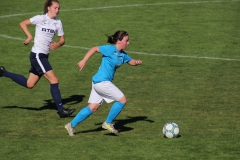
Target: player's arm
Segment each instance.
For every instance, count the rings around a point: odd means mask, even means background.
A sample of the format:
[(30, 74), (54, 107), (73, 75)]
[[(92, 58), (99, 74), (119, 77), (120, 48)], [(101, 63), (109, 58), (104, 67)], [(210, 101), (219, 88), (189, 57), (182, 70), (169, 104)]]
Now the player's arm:
[(27, 45), (31, 43), (33, 37), (32, 36), (28, 29), (28, 26), (32, 24), (31, 23), (30, 19), (27, 19), (21, 22), (19, 23), (21, 24), (19, 24), (21, 28), (23, 31), (27, 36), (28, 37), (26, 41), (24, 41), (24, 45)]
[(93, 47), (86, 53), (86, 54), (82, 60), (78, 63), (77, 64), (78, 68), (79, 66), (80, 71), (85, 67), (86, 63), (90, 58), (90, 57), (96, 53), (96, 52), (100, 52), (99, 47), (97, 46)]
[(55, 50), (59, 47), (65, 44), (65, 39), (64, 34), (63, 36), (59, 36), (59, 41), (58, 42), (52, 41), (51, 46), (50, 44), (50, 49), (53, 50)]
[(142, 61), (141, 60), (137, 60), (133, 59), (129, 61), (128, 64), (132, 66), (136, 66), (142, 64)]

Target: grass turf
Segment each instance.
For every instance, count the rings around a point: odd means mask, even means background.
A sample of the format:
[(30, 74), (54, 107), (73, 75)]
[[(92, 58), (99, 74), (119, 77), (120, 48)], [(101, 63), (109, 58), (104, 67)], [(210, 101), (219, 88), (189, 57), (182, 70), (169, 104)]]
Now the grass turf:
[[(131, 57), (143, 60), (143, 64), (137, 67), (123, 66), (117, 71), (114, 82), (126, 95), (128, 99), (128, 103), (121, 114), (115, 119), (116, 126), (120, 131), (119, 135), (115, 136), (101, 129), (101, 124), (105, 119), (112, 104), (104, 104), (99, 110), (76, 128), (77, 133), (75, 137), (69, 137), (63, 126), (74, 118), (58, 119), (56, 108), (50, 94), (48, 82), (42, 78), (34, 89), (28, 90), (17, 85), (7, 78), (0, 78), (0, 114), (1, 118), (0, 127), (0, 153), (1, 159), (124, 159), (225, 159), (237, 159), (239, 155), (239, 101), (240, 76), (239, 72), (240, 50), (239, 29), (240, 23), (236, 20), (239, 16), (240, 1), (162, 1), (104, 1), (104, 5), (101, 1), (84, 1), (78, 2), (70, 0), (66, 2), (61, 2), (61, 11), (59, 17), (63, 22), (66, 39), (66, 45), (51, 53), (50, 61), (60, 81), (60, 87), (64, 105), (73, 107), (77, 109), (76, 113), (82, 108), (86, 106), (91, 87), (91, 78), (98, 68), (101, 56), (97, 55), (91, 58), (83, 72), (78, 71), (76, 64), (86, 53), (86, 48), (107, 43), (104, 34), (111, 34), (120, 29), (128, 30), (130, 37), (130, 44), (126, 51)], [(33, 4), (30, 0), (18, 1), (14, 0), (1, 2), (0, 16), (1, 20), (0, 43), (0, 65), (4, 65), (7, 70), (28, 76), (29, 63), (28, 58), (31, 46), (23, 46), (22, 42), (26, 38), (18, 26), (20, 21), (42, 12), (43, 2), (39, 1)], [(170, 121), (175, 121), (180, 127), (181, 138), (169, 139), (163, 138), (162, 131), (163, 124)], [(29, 28), (34, 34), (34, 26)], [(25, 7), (30, 3), (32, 7)]]

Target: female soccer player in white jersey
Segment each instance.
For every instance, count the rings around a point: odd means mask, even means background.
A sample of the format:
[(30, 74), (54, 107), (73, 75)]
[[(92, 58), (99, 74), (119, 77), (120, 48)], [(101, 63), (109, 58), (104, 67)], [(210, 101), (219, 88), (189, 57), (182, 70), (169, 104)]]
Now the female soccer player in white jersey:
[[(8, 77), (18, 84), (30, 89), (32, 89), (38, 82), (42, 75), (50, 82), (50, 91), (53, 98), (57, 107), (60, 118), (63, 118), (72, 114), (76, 109), (65, 109), (62, 104), (61, 94), (58, 85), (59, 81), (54, 72), (48, 60), (49, 52), (50, 54), (50, 49), (54, 50), (61, 46), (65, 43), (64, 33), (61, 21), (55, 17), (59, 14), (60, 6), (58, 0), (47, 0), (44, 5), (44, 14), (35, 16), (29, 19), (25, 20), (20, 23), (21, 28), (26, 35), (27, 39), (24, 43), (24, 45), (29, 45), (32, 40), (32, 36), (28, 29), (28, 25), (36, 25), (34, 43), (30, 55), (31, 68), (29, 72), (30, 73), (28, 79), (21, 75), (9, 72), (2, 66), (0, 68), (0, 76)], [(53, 38), (55, 34), (58, 34), (59, 41), (54, 43)]]
[(105, 122), (102, 124), (102, 128), (109, 130), (111, 133), (115, 133), (119, 132), (114, 128), (112, 121), (117, 117), (124, 107), (127, 101), (125, 95), (112, 83), (116, 69), (120, 67), (122, 64), (127, 63), (132, 66), (140, 65), (143, 61), (133, 59), (128, 55), (124, 51), (129, 44), (129, 36), (126, 31), (120, 30), (121, 31), (116, 31), (114, 35), (108, 36), (108, 40), (107, 42), (115, 45), (108, 45), (96, 46), (92, 48), (88, 51), (83, 59), (77, 64), (81, 71), (85, 67), (86, 63), (89, 59), (94, 53), (99, 52), (103, 55), (101, 64), (98, 71), (92, 78), (92, 88), (88, 102), (88, 106), (82, 109), (71, 122), (65, 125), (69, 135), (74, 136), (75, 131), (74, 129), (77, 125), (88, 117), (99, 108), (102, 104), (104, 100), (108, 103), (115, 101), (112, 106), (108, 115)]

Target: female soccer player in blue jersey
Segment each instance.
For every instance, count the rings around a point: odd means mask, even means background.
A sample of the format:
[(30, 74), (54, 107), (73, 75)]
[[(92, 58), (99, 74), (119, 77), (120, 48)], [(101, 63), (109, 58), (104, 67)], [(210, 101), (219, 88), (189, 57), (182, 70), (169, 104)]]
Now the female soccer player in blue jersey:
[(115, 101), (112, 106), (108, 115), (105, 122), (102, 124), (102, 128), (109, 130), (111, 133), (115, 133), (119, 132), (114, 128), (112, 121), (117, 117), (124, 107), (127, 101), (125, 95), (112, 83), (116, 69), (120, 67), (123, 63), (127, 63), (132, 66), (140, 65), (143, 61), (133, 59), (128, 55), (124, 51), (129, 44), (129, 34), (125, 31), (121, 30), (114, 33), (114, 35), (108, 36), (108, 43), (113, 45), (108, 45), (96, 46), (90, 49), (86, 54), (82, 60), (77, 64), (80, 70), (80, 71), (85, 67), (86, 63), (89, 59), (94, 53), (99, 52), (103, 55), (101, 64), (98, 71), (92, 78), (92, 88), (88, 102), (88, 106), (82, 109), (71, 122), (65, 125), (69, 135), (74, 136), (75, 131), (74, 129), (77, 125), (88, 117), (99, 108), (102, 104), (104, 100), (108, 103)]
[[(28, 29), (28, 25), (36, 25), (34, 43), (30, 55), (31, 68), (29, 72), (30, 73), (28, 79), (21, 75), (9, 72), (2, 66), (0, 68), (0, 77), (2, 76), (7, 77), (11, 79), (15, 82), (27, 88), (32, 89), (38, 82), (42, 75), (50, 82), (50, 91), (53, 98), (57, 107), (60, 118), (63, 118), (72, 114), (76, 109), (65, 109), (62, 104), (61, 94), (58, 85), (59, 81), (54, 72), (48, 60), (49, 52), (50, 54), (50, 49), (54, 50), (61, 46), (65, 43), (64, 33), (61, 21), (55, 17), (59, 14), (60, 6), (58, 0), (47, 0), (44, 5), (44, 14), (35, 16), (29, 19), (25, 20), (20, 23), (21, 28), (26, 35), (27, 39), (24, 43), (24, 45), (29, 45), (32, 40), (32, 36)], [(55, 34), (58, 34), (59, 41), (54, 43), (53, 38)]]

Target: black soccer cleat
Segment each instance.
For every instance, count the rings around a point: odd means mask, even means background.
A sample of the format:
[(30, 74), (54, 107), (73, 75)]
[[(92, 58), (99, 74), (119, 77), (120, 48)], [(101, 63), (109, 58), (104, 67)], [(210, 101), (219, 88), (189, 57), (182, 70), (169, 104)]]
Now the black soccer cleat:
[(0, 77), (2, 77), (2, 74), (6, 71), (4, 67), (2, 65), (0, 68)]
[(66, 109), (64, 108), (62, 112), (56, 112), (59, 114), (60, 118), (64, 118), (70, 116), (76, 109), (75, 108), (71, 109)]

